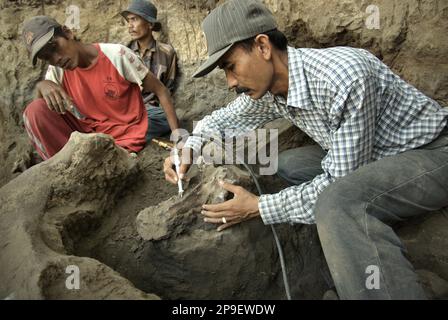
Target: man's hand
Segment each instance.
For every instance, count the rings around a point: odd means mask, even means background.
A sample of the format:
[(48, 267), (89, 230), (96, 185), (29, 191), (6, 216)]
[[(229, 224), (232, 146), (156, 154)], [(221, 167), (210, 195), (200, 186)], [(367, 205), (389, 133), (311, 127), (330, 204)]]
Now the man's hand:
[(223, 203), (211, 205), (203, 205), (203, 209), (202, 213), (205, 217), (204, 221), (217, 224), (221, 224), (217, 230), (221, 231), (229, 227), (239, 223), (256, 217), (260, 215), (258, 205), (260, 198), (241, 187), (220, 181), (221, 186), (228, 191), (234, 193), (234, 198)]
[(45, 80), (38, 83), (36, 87), (38, 96), (43, 98), (46, 102), (49, 109), (56, 112), (63, 114), (68, 110), (69, 111), (72, 104), (71, 98), (64, 90), (61, 86), (53, 82), (54, 81)]
[(188, 170), (192, 162), (193, 150), (189, 148), (182, 149), (180, 172), (180, 176), (178, 177), (174, 168), (174, 162), (172, 156), (165, 159), (163, 170), (165, 174), (165, 179), (169, 182), (173, 184), (177, 184), (178, 179), (184, 179), (185, 174)]

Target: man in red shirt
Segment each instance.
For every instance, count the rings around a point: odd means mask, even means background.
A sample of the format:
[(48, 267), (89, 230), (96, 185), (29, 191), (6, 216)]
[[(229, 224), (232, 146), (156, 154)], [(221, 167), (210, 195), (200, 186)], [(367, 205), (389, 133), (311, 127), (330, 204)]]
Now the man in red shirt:
[(37, 58), (50, 63), (45, 79), (37, 84), (36, 88), (38, 99), (29, 104), (24, 112), (24, 123), (31, 140), (40, 156), (45, 160), (51, 157), (65, 145), (73, 131), (88, 133), (103, 133), (111, 135), (118, 145), (132, 152), (139, 152), (145, 147), (148, 128), (148, 116), (141, 95), (141, 90), (151, 91), (157, 96), (166, 115), (171, 130), (178, 129), (178, 121), (169, 91), (148, 69), (137, 55), (126, 47), (118, 44), (85, 44), (77, 40), (69, 29), (48, 16), (35, 16), (24, 24), (23, 38), (35, 66)]

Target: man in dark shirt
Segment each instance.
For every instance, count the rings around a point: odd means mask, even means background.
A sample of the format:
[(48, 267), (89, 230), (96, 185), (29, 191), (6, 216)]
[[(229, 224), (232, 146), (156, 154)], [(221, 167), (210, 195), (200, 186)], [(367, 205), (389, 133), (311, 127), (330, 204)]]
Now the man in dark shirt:
[[(161, 30), (161, 25), (157, 18), (157, 9), (151, 2), (143, 0), (133, 0), (127, 9), (121, 13), (128, 23), (129, 32), (131, 36), (132, 40), (127, 46), (142, 58), (145, 64), (150, 70), (169, 90), (172, 95), (174, 91), (176, 72), (176, 54), (172, 46), (155, 40), (153, 33)], [(152, 92), (142, 91), (143, 98), (150, 120), (147, 140), (164, 135), (170, 132), (170, 128), (167, 121), (166, 116), (162, 109), (156, 96)]]

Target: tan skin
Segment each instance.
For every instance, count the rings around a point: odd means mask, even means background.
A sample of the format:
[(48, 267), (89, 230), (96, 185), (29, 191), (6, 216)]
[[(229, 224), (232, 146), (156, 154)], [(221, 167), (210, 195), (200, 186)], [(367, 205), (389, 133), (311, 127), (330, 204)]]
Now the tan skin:
[[(98, 54), (97, 49), (92, 44), (85, 44), (75, 40), (72, 32), (67, 27), (62, 27), (67, 38), (61, 37), (56, 37), (41, 50), (38, 54), (38, 58), (45, 61), (54, 66), (69, 70), (73, 70), (79, 67), (86, 68), (96, 61)], [(72, 102), (70, 97), (60, 85), (48, 80), (43, 80), (36, 85), (37, 96), (45, 100), (50, 110), (63, 114), (70, 109)], [(142, 85), (145, 90), (153, 92), (158, 97), (167, 117), (171, 130), (178, 130), (178, 121), (169, 91), (150, 71), (143, 81)]]
[[(153, 24), (148, 22), (139, 16), (131, 13), (127, 13), (126, 20), (128, 24), (128, 31), (132, 39), (137, 41), (139, 48), (140, 56), (142, 57), (147, 49), (151, 47), (154, 40), (153, 33)], [(154, 92), (159, 99), (161, 105), (164, 110), (172, 132), (174, 132), (178, 127), (178, 120), (173, 108), (172, 110), (168, 110), (163, 106), (169, 105), (169, 101), (163, 101), (168, 99), (165, 97), (159, 96), (156, 91), (148, 89), (147, 87), (144, 87), (144, 91)], [(170, 95), (169, 91), (166, 87), (167, 91), (167, 94)], [(162, 83), (157, 78), (157, 82)], [(151, 78), (156, 79), (156, 76)], [(169, 100), (171, 101), (171, 97)]]
[[(250, 52), (245, 51), (242, 47), (236, 46), (221, 58), (218, 65), (225, 73), (229, 89), (243, 91), (253, 99), (261, 99), (267, 92), (287, 98), (289, 81), (288, 72), (288, 58), (287, 53), (276, 49), (269, 41), (268, 36), (261, 34), (256, 37), (254, 46)], [(220, 181), (221, 187), (230, 192), (234, 193), (234, 198), (219, 204), (210, 205), (205, 204), (201, 207), (205, 222), (219, 224), (217, 231), (221, 231), (232, 226), (259, 216), (259, 197), (239, 186)], [(182, 154), (182, 161), (179, 178), (183, 180), (191, 162), (192, 149), (184, 148)], [(178, 178), (173, 168), (173, 163), (170, 156), (164, 162), (165, 179), (171, 183), (176, 184)], [(227, 219), (225, 224), (222, 218)], [(257, 69), (257, 73), (252, 72)]]
[(154, 40), (153, 34), (152, 33), (153, 29), (153, 25), (145, 20), (139, 16), (131, 13), (127, 13), (126, 20), (128, 24), (128, 31), (132, 39), (132, 40), (136, 40), (139, 46), (140, 54), (142, 57), (146, 50), (151, 47)]

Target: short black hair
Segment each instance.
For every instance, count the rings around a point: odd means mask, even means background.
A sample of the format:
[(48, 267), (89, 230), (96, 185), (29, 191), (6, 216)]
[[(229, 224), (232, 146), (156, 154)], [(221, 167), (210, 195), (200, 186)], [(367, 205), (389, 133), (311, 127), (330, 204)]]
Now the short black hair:
[[(273, 30), (261, 33), (266, 35), (269, 37), (269, 41), (274, 45), (274, 47), (281, 51), (286, 51), (287, 49), (288, 41), (286, 37), (282, 32), (277, 29), (273, 29)], [(254, 43), (255, 45), (255, 40), (256, 36), (237, 42), (236, 45), (240, 45), (243, 49), (249, 52), (252, 50)]]

